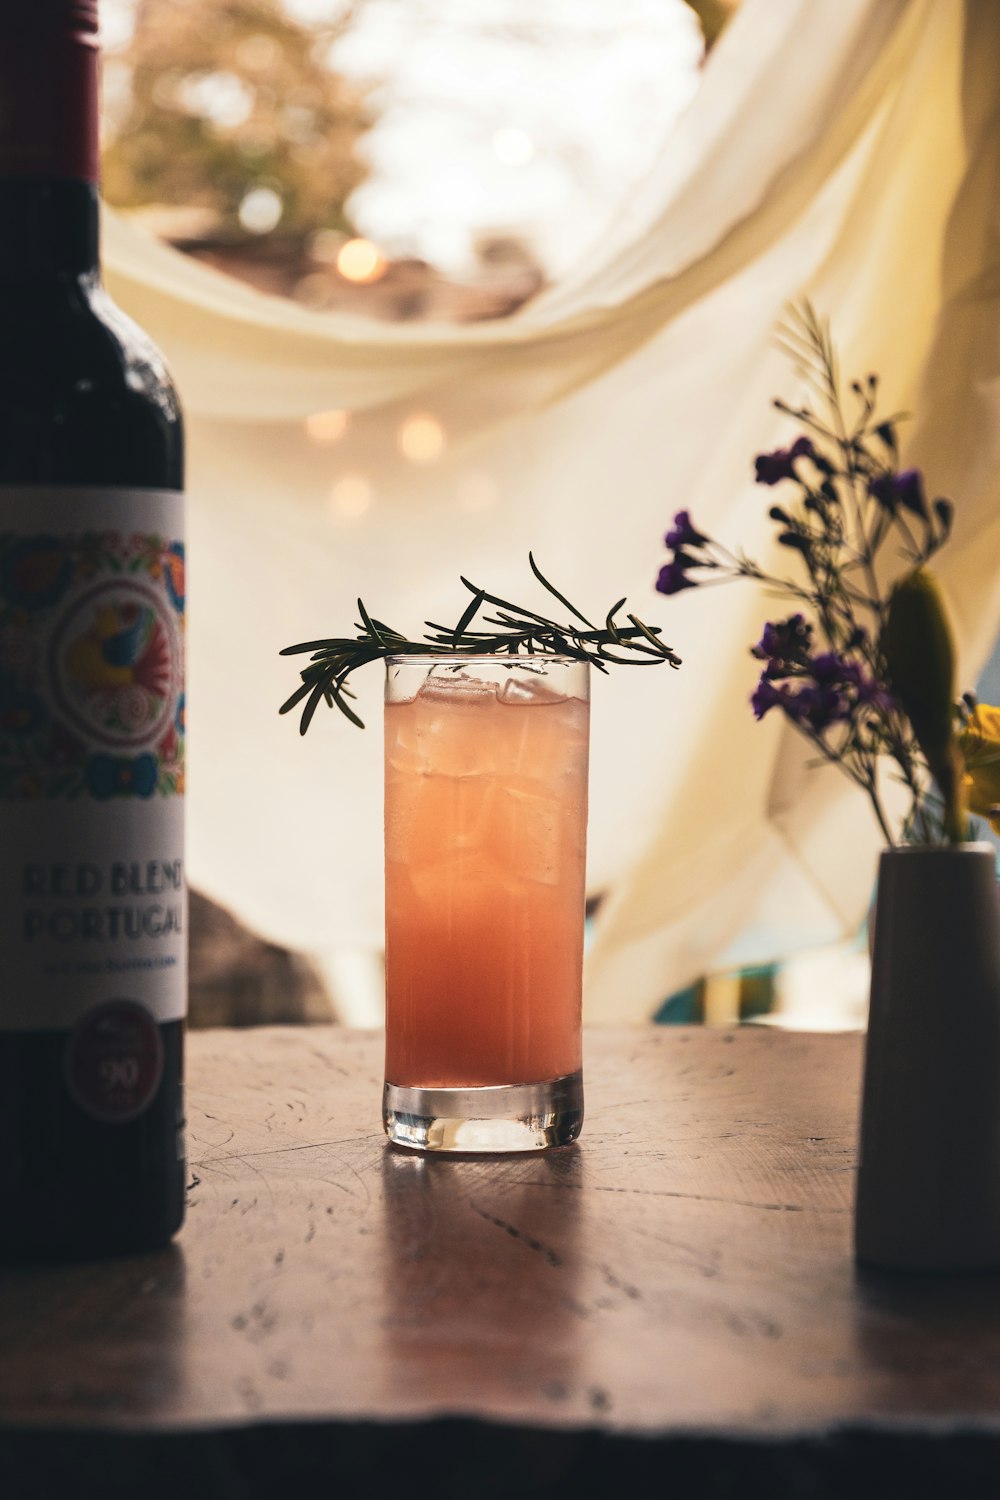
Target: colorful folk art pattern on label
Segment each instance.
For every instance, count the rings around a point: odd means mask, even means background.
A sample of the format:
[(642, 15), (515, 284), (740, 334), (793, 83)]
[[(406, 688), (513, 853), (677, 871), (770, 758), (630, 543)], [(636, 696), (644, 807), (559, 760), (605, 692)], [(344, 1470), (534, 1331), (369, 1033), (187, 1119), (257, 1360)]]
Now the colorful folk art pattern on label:
[(185, 575), (183, 543), (154, 534), (110, 532), (30, 536), (0, 532), (0, 798), (148, 798), (180, 794), (184, 788), (184, 705), (183, 682)]

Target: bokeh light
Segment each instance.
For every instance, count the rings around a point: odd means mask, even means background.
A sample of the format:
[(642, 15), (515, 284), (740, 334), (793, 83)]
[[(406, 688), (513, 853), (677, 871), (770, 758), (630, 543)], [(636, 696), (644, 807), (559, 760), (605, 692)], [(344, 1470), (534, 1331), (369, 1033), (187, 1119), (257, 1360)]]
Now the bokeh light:
[(257, 187), (249, 191), (242, 200), (239, 206), (238, 215), (241, 226), (249, 233), (261, 235), (271, 232), (280, 221), (283, 211), (282, 199), (276, 191), (268, 187)]
[(349, 413), (341, 409), (332, 409), (312, 413), (305, 419), (305, 426), (308, 437), (313, 442), (320, 445), (327, 445), (337, 442), (346, 431), (349, 420)]
[(321, 228), (313, 233), (309, 241), (309, 251), (311, 258), (319, 264), (334, 265), (348, 238), (343, 232), (329, 228)]
[(445, 432), (440, 422), (432, 414), (416, 413), (406, 418), (400, 427), (397, 440), (401, 453), (412, 462), (419, 464), (430, 464), (441, 456), (446, 444)]
[(341, 519), (351, 520), (359, 518), (369, 509), (372, 499), (372, 487), (367, 477), (359, 473), (349, 473), (344, 475), (333, 484), (330, 491), (330, 507), (335, 516)]
[(262, 73), (275, 66), (280, 56), (280, 48), (275, 38), (264, 33), (253, 33), (238, 41), (235, 53), (236, 59), (240, 66), (252, 72)]
[(387, 263), (377, 248), (371, 241), (361, 238), (354, 238), (346, 241), (341, 247), (336, 258), (336, 269), (343, 278), (354, 283), (365, 284), (377, 281), (386, 271)]
[(536, 148), (533, 140), (526, 132), (518, 128), (507, 126), (496, 131), (492, 138), (493, 151), (498, 160), (507, 166), (516, 167), (527, 165), (535, 156)]

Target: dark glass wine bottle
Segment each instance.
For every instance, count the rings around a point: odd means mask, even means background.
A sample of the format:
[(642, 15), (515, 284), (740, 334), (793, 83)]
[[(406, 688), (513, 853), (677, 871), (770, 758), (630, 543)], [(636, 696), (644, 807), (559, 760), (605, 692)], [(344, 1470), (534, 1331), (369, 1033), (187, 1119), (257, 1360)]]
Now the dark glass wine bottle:
[(137, 1251), (165, 1244), (182, 1223), (184, 1188), (182, 1072), (186, 980), (184, 867), (182, 863), (184, 583), (182, 528), (183, 436), (178, 401), (158, 350), (113, 304), (101, 285), (98, 253), (97, 0), (21, 0), (0, 4), (0, 684), (0, 1255), (4, 1260), (87, 1257)]

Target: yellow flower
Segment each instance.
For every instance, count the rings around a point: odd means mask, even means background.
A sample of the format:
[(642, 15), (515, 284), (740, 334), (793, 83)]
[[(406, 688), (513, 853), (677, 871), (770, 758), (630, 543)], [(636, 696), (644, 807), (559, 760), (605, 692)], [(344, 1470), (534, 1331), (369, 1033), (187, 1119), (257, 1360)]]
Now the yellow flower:
[(994, 830), (1000, 833), (1000, 707), (978, 704), (958, 739), (966, 770), (965, 781), (970, 811), (987, 818)]

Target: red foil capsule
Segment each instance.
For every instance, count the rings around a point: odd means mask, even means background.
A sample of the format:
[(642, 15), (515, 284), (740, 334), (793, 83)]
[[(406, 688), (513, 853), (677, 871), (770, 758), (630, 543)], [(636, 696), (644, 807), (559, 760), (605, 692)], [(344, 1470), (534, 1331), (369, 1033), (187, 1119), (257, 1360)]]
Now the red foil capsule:
[(98, 25), (97, 0), (4, 0), (0, 7), (0, 176), (98, 181), (99, 173), (97, 106), (99, 78), (97, 31)]

